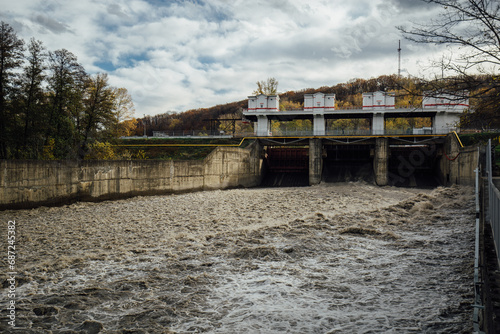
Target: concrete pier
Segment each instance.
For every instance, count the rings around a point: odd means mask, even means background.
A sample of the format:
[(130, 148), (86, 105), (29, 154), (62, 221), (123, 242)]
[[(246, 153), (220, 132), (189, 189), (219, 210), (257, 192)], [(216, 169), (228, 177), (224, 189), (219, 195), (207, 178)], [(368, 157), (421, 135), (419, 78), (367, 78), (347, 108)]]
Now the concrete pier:
[(309, 184), (314, 185), (319, 184), (321, 181), (323, 165), (322, 150), (322, 139), (310, 138), (309, 141)]
[(316, 136), (324, 136), (326, 133), (326, 125), (324, 115), (320, 114), (314, 114), (313, 121), (313, 135)]
[(384, 186), (388, 184), (388, 172), (389, 150), (389, 142), (388, 138), (377, 138), (375, 144), (375, 153), (373, 162), (374, 168), (375, 180), (378, 186)]

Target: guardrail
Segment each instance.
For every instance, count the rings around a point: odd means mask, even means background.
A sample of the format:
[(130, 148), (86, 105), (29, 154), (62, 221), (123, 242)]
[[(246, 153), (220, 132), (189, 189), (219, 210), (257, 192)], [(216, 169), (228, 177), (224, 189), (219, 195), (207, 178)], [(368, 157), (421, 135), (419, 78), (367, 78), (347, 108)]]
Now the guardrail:
[[(387, 129), (383, 130), (361, 129), (340, 129), (327, 129), (324, 134), (326, 136), (379, 136), (388, 135), (392, 136), (397, 135), (445, 135), (450, 133), (456, 131), (456, 128), (434, 129), (430, 128), (400, 129)], [(285, 137), (308, 136), (317, 136), (313, 130), (278, 129), (270, 132), (269, 137)], [(240, 136), (237, 133), (236, 136)]]

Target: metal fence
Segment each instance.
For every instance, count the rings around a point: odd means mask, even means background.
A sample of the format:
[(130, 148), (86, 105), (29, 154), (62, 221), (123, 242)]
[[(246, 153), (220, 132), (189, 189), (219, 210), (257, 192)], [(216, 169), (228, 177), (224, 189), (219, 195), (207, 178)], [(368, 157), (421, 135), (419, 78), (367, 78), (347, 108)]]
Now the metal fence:
[[(430, 128), (415, 128), (393, 129), (376, 130), (368, 129), (350, 129), (330, 128), (325, 130), (323, 136), (361, 136), (384, 135), (442, 135), (458, 130), (455, 128), (434, 129)], [(253, 132), (237, 132), (233, 134), (228, 132), (215, 132), (208, 130), (179, 130), (177, 131), (153, 131), (153, 137), (158, 138), (214, 138), (253, 137), (257, 135)], [(317, 134), (311, 129), (304, 129), (286, 128), (284, 129), (276, 129), (269, 133), (268, 137), (291, 137), (316, 136)], [(123, 137), (120, 139), (139, 139), (146, 138), (146, 136), (135, 136), (131, 137)]]
[(487, 218), (491, 224), (497, 258), (500, 264), (499, 250), (500, 242), (500, 192), (495, 185), (493, 181), (493, 168), (494, 162), (492, 158), (492, 147), (491, 140), (488, 141), (486, 156), (486, 166), (488, 189), (488, 198), (489, 198), (487, 214)]
[[(487, 143), (485, 158), (485, 169), (487, 180), (486, 179), (487, 185), (484, 194), (488, 199), (485, 203), (487, 207), (484, 209), (485, 219), (491, 226), (491, 230), (498, 263), (500, 264), (499, 248), (500, 244), (500, 192), (495, 184), (493, 177), (493, 172), (495, 164), (495, 160), (493, 158), (493, 151), (491, 138)], [(479, 331), (477, 323), (478, 318), (478, 314), (484, 307), (477, 305), (478, 303), (477, 291), (481, 289), (477, 285), (477, 272), (475, 268), (474, 278), (475, 282), (476, 297), (474, 311), (474, 333), (478, 333), (482, 334), (483, 332)]]
[[(475, 179), (475, 210), (476, 214), (475, 231), (474, 275), (474, 293), (473, 316), (473, 334), (485, 334), (481, 329), (480, 313), (484, 308), (482, 301), (481, 295), (482, 291), (482, 279), (480, 273), (480, 263), (481, 259), (480, 250), (480, 185), (479, 181), (480, 179), (480, 173), (479, 160), (478, 165), (475, 171), (476, 176)], [(490, 157), (490, 165), (491, 163), (491, 155)]]
[[(323, 136), (367, 136), (378, 135), (376, 136), (385, 135), (444, 135), (457, 130), (456, 128), (451, 128), (435, 129), (431, 128), (389, 129), (380, 130), (364, 129), (347, 129), (331, 128), (325, 130)], [(311, 129), (306, 130), (288, 129), (276, 129), (271, 131), (268, 136), (273, 137), (285, 137), (308, 136), (316, 136), (317, 134)], [(241, 137), (241, 133), (238, 133), (234, 136)], [(255, 137), (255, 134), (251, 135)]]

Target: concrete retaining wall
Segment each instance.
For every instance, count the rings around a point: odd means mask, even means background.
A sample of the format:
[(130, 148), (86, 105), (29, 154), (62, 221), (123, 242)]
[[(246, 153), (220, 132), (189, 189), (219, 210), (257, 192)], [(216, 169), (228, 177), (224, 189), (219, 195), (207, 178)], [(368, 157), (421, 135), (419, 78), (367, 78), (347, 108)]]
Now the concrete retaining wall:
[(237, 187), (250, 187), (259, 185), (261, 181), (262, 169), (261, 148), (256, 141), (246, 149), (227, 147), (218, 147), (202, 161), (171, 161), (149, 160), (111, 161), (46, 161), (0, 160), (0, 209), (12, 209), (33, 207), (41, 205), (54, 205), (79, 200), (87, 201), (122, 198), (138, 195), (149, 195), (213, 189), (221, 189)]
[(457, 181), (458, 184), (473, 186), (475, 185), (475, 170), (478, 165), (479, 157), (478, 146), (471, 146), (469, 147), (465, 147), (460, 149), (460, 155), (457, 159), (456, 175), (452, 175)]
[(454, 134), (447, 137), (447, 142), (445, 146), (445, 152), (441, 158), (439, 175), (443, 185), (449, 186), (453, 184), (458, 184), (471, 186), (475, 186), (475, 174), (474, 170), (477, 168), (480, 155), (477, 146), (460, 147)]

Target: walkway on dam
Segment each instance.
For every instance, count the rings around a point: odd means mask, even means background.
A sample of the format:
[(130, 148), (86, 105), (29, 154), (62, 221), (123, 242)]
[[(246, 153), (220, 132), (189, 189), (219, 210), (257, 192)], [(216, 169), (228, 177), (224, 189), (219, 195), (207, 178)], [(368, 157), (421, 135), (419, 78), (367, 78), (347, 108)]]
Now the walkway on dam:
[(470, 109), (467, 94), (460, 96), (445, 94), (433, 95), (428, 92), (424, 94), (421, 107), (395, 108), (395, 94), (386, 92), (363, 93), (363, 106), (352, 109), (340, 109), (335, 106), (335, 94), (329, 94), (317, 93), (304, 95), (304, 106), (302, 110), (281, 110), (279, 102), (279, 95), (268, 95), (248, 96), (248, 109), (242, 113), (246, 120), (255, 122), (255, 135), (260, 136), (272, 136), (272, 121), (286, 122), (298, 119), (312, 120), (313, 135), (318, 136), (326, 135), (333, 129), (328, 129), (327, 121), (342, 119), (367, 119), (370, 124), (369, 130), (371, 135), (382, 135), (386, 133), (385, 120), (392, 118), (430, 118), (432, 124), (431, 128), (432, 133), (448, 133), (460, 122), (460, 117), (466, 109)]

